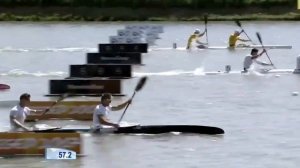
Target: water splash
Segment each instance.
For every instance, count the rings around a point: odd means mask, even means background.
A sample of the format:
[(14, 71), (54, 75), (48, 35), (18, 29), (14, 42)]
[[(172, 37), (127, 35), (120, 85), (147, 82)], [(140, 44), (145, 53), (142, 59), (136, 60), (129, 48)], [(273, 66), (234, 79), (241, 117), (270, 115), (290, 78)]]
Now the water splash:
[(197, 76), (201, 76), (205, 75), (204, 68), (202, 67), (198, 68), (197, 67), (194, 71), (193, 75)]
[(5, 48), (0, 48), (0, 52), (98, 52), (98, 50), (97, 48), (83, 47), (74, 47), (56, 48), (19, 48), (7, 47), (3, 47)]
[(30, 51), (43, 52), (96, 52), (98, 51), (97, 48), (93, 48), (77, 47), (70, 47), (68, 48), (52, 48), (38, 49), (32, 50)]

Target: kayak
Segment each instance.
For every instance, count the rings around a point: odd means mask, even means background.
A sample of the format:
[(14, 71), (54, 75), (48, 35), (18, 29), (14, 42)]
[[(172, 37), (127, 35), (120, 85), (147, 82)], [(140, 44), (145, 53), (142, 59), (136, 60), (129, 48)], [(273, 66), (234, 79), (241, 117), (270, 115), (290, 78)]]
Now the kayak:
[(203, 134), (213, 135), (220, 134), (224, 134), (224, 130), (220, 128), (216, 127), (207, 126), (193, 125), (133, 125), (129, 126), (123, 126), (116, 129), (117, 128), (110, 127), (108, 126), (97, 130), (93, 130), (89, 127), (81, 127), (83, 126), (77, 127), (79, 126), (57, 128), (48, 130), (36, 130), (35, 132), (53, 133), (74, 132), (92, 133), (97, 134), (150, 134), (158, 134), (176, 132), (182, 133)]

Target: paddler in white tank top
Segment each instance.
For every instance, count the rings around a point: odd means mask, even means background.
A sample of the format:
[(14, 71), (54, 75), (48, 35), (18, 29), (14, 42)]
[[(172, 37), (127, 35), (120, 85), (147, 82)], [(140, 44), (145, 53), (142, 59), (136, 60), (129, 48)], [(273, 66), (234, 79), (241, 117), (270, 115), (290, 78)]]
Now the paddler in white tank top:
[(267, 66), (273, 66), (272, 64), (268, 64), (263, 62), (261, 62), (257, 60), (256, 59), (262, 55), (262, 54), (266, 52), (266, 50), (263, 50), (259, 55), (258, 53), (258, 49), (254, 48), (251, 50), (251, 54), (246, 56), (244, 60), (244, 70), (241, 72), (245, 73), (249, 71), (248, 70), (251, 66), (253, 63), (254, 62), (260, 65)]
[(101, 99), (101, 103), (98, 105), (96, 107), (93, 114), (93, 124), (92, 128), (93, 130), (97, 130), (103, 127), (103, 125), (111, 126), (117, 128), (119, 127), (119, 125), (110, 121), (108, 117), (110, 111), (117, 111), (122, 109), (126, 107), (126, 105), (131, 103), (132, 100), (130, 99), (125, 102), (121, 104), (116, 106), (112, 106), (110, 105), (112, 97), (111, 94), (107, 93), (106, 93), (102, 95)]
[(30, 128), (24, 125), (27, 115), (28, 115), (32, 112), (37, 112), (41, 113), (45, 111), (41, 110), (34, 110), (27, 107), (30, 103), (30, 94), (26, 93), (25, 93), (21, 95), (20, 98), (19, 104), (12, 108), (10, 112), (10, 122), (11, 132), (28, 131), (32, 131), (32, 128)]

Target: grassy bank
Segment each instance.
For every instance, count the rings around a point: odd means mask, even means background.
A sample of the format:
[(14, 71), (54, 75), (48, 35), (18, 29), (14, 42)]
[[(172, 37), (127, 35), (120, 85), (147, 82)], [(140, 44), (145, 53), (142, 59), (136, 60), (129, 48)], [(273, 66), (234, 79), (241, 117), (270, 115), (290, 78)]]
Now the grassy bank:
[(0, 21), (198, 21), (203, 20), (203, 15), (208, 12), (209, 16), (209, 20), (219, 21), (224, 20), (233, 20), (237, 19), (242, 20), (300, 20), (300, 11), (290, 7), (275, 7), (268, 9), (258, 7), (238, 8), (226, 8), (222, 9), (208, 8), (204, 10), (181, 8), (168, 8), (163, 10), (159, 8), (136, 8), (136, 9), (124, 7), (103, 8), (93, 7), (28, 7), (24, 6), (22, 7), (0, 7)]
[(0, 6), (5, 7), (25, 7), (23, 6), (32, 7), (84, 7), (112, 8), (116, 7), (135, 8), (161, 8), (165, 9), (172, 8), (176, 7), (177, 8), (200, 9), (211, 8), (217, 8), (221, 9), (229, 7), (239, 8), (246, 7), (259, 7), (263, 8), (282, 7), (295, 7), (298, 0), (0, 0)]

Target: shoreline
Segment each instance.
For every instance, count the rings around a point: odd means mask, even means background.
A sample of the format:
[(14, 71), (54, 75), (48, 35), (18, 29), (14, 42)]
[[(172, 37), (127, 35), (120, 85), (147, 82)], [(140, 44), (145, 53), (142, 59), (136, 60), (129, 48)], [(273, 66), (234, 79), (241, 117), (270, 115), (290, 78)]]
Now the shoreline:
[(272, 8), (268, 10), (259, 8), (233, 9), (230, 8), (221, 10), (217, 9), (196, 10), (176, 8), (163, 9), (153, 8), (144, 8), (134, 9), (121, 7), (115, 8), (102, 8), (80, 7), (75, 8), (65, 7), (49, 7), (45, 8), (35, 7), (26, 7), (6, 8), (0, 7), (0, 21), (203, 21), (204, 14), (208, 13), (208, 21), (233, 21), (233, 20), (250, 21), (279, 20), (296, 21), (300, 21), (300, 10), (285, 8)]

